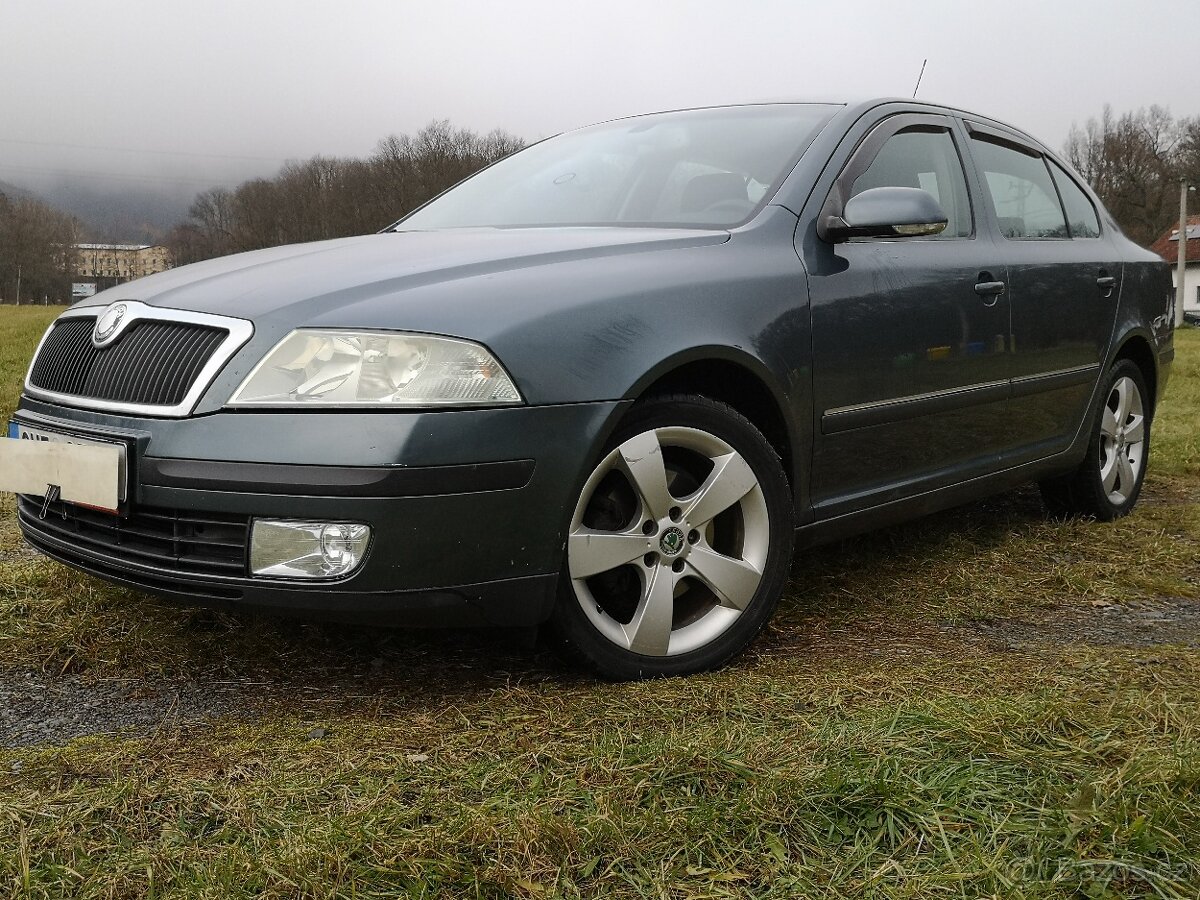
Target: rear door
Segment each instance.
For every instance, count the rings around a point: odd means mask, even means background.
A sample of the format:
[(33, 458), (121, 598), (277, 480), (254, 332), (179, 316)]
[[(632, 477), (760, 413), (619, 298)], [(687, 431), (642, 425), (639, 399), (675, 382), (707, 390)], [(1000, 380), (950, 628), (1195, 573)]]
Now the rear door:
[(828, 196), (849, 198), (871, 187), (898, 186), (925, 189), (940, 202), (950, 223), (937, 237), (864, 238), (836, 244), (802, 236), (800, 243), (809, 277), (813, 349), (814, 451), (811, 473), (811, 494), (818, 517), (829, 517), (882, 503), (994, 469), (1005, 446), (1007, 423), (1009, 309), (1003, 286), (1007, 274), (993, 234), (978, 226), (962, 161), (964, 133), (950, 117), (908, 113), (883, 119), (864, 139), (844, 167)]
[(1010, 458), (1013, 463), (1048, 455), (1068, 447), (1082, 420), (1115, 324), (1121, 266), (1111, 242), (1103, 236), (1097, 212), (1084, 191), (1065, 170), (1035, 147), (1004, 131), (968, 121), (971, 152), (1007, 265), (1012, 338), (1010, 368), (1012, 382), (1011, 429), (1016, 448)]

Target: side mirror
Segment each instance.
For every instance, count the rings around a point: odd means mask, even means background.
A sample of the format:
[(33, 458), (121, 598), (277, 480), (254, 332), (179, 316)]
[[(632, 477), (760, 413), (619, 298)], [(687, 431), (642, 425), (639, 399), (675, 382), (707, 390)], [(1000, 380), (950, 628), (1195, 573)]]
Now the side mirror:
[(845, 202), (841, 215), (829, 215), (821, 224), (822, 237), (836, 244), (854, 237), (902, 237), (939, 235), (948, 225), (948, 217), (936, 199), (924, 189), (904, 187), (879, 187), (864, 191)]

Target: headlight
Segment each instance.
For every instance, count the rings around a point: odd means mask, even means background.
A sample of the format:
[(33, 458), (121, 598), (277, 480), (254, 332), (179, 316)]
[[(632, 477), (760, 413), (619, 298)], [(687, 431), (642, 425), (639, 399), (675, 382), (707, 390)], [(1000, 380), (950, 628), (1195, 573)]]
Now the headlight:
[(392, 332), (361, 332), (301, 329), (293, 332), (272, 349), (236, 390), (228, 404), (232, 406), (408, 406), (415, 407), (520, 404), (521, 396), (505, 370), (485, 348), (471, 342), (435, 336)]

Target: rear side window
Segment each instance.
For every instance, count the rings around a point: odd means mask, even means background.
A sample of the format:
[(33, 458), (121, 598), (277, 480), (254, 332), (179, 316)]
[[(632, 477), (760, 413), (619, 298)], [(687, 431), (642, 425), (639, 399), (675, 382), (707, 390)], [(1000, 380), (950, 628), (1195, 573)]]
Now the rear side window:
[(1069, 237), (1065, 216), (1049, 172), (1041, 156), (1028, 154), (1011, 147), (975, 137), (972, 141), (972, 151), (993, 202), (1001, 232), (1009, 239), (1064, 239)]
[(948, 131), (924, 126), (898, 131), (885, 142), (869, 166), (854, 182), (849, 195), (853, 197), (868, 189), (880, 187), (911, 187), (926, 190), (939, 202), (947, 216), (948, 226), (937, 238), (964, 238), (972, 235), (972, 219), (965, 177), (953, 139)]
[(1065, 208), (1071, 236), (1075, 238), (1096, 238), (1100, 236), (1099, 222), (1096, 210), (1087, 196), (1072, 178), (1059, 166), (1051, 160), (1050, 167)]

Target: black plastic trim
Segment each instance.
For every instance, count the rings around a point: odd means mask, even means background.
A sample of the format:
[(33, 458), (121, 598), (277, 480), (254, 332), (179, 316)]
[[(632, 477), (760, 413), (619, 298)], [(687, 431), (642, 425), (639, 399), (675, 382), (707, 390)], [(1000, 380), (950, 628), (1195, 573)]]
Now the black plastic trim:
[(834, 434), (857, 428), (900, 422), (926, 415), (950, 411), (961, 408), (1085, 384), (1094, 380), (1100, 369), (1099, 364), (1088, 364), (1069, 369), (1020, 377), (1012, 380), (991, 382), (923, 394), (828, 410), (822, 415), (821, 428), (823, 434)]
[(348, 497), (388, 497), (427, 496), (524, 488), (532, 478), (536, 462), (530, 459), (428, 467), (346, 467), (160, 458), (146, 456), (141, 459), (139, 478), (141, 485), (213, 491), (252, 491), (259, 494), (298, 496), (330, 495)]
[(999, 381), (931, 393), (830, 410), (822, 415), (822, 433), (833, 434), (857, 428), (903, 421), (925, 415), (949, 411), (959, 408), (1007, 399), (1009, 395), (1009, 381)]
[(1038, 393), (1081, 385), (1093, 381), (1100, 369), (1099, 364), (1090, 364), (1056, 372), (1032, 375), (1013, 379), (1011, 396), (1015, 398), (1033, 395)]

